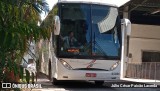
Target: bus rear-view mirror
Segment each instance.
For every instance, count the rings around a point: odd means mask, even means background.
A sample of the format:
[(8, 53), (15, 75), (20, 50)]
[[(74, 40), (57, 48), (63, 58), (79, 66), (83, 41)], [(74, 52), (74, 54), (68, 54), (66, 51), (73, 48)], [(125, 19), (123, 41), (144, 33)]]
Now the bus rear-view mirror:
[(59, 16), (54, 16), (54, 22), (55, 20), (54, 25), (54, 35), (59, 35), (60, 31), (60, 20)]

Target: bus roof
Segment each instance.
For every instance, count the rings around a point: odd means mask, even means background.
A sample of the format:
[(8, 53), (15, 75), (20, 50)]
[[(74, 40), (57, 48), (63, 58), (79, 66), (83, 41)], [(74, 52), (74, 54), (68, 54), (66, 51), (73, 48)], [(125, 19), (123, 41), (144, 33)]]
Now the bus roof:
[(58, 0), (58, 3), (84, 3), (93, 4), (106, 5), (115, 7), (119, 7), (117, 5), (109, 3), (110, 2), (106, 2), (106, 0)]

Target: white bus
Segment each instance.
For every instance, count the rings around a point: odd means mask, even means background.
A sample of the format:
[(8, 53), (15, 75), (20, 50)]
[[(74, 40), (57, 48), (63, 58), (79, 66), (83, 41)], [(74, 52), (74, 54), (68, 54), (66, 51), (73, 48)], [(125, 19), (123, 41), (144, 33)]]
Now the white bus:
[[(55, 29), (49, 42), (41, 43), (48, 47), (48, 51), (42, 52), (41, 59), (41, 66), (40, 71), (50, 76), (48, 78), (52, 78), (53, 84), (57, 84), (61, 80), (84, 80), (95, 81), (95, 84), (99, 84), (99, 85), (103, 84), (105, 80), (120, 80), (120, 64), (121, 60), (125, 60), (127, 56), (126, 51), (124, 47), (126, 43), (127, 35), (129, 35), (130, 29), (128, 26), (131, 24), (126, 22), (127, 19), (125, 19), (121, 28), (121, 20), (118, 14), (118, 8), (117, 6), (101, 2), (102, 1), (89, 1), (85, 0), (81, 1), (79, 0), (71, 1), (66, 0), (61, 1), (59, 0), (54, 6), (52, 10), (55, 16)], [(53, 16), (50, 12), (48, 16)]]

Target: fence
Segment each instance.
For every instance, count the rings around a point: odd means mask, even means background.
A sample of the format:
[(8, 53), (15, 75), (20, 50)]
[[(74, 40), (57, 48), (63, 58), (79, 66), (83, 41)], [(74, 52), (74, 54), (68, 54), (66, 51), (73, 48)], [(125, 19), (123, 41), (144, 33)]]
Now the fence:
[(127, 63), (127, 66), (126, 77), (130, 78), (143, 79), (159, 80), (160, 80), (160, 62), (143, 62), (141, 63)]

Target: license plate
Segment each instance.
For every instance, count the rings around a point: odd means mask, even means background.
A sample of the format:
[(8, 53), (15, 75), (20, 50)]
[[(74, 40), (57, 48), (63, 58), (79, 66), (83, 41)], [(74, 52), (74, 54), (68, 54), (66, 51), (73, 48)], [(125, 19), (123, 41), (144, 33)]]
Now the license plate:
[(86, 73), (86, 77), (96, 77), (96, 73)]

